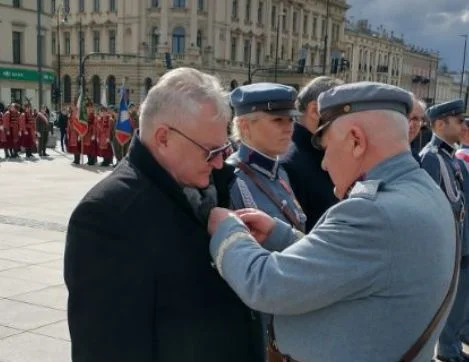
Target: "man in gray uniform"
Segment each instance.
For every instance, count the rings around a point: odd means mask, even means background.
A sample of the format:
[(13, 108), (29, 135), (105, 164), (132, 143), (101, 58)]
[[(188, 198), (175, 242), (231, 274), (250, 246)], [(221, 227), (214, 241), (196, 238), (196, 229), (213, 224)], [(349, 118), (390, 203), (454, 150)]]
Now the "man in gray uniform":
[[(413, 106), (410, 93), (396, 87), (378, 83), (361, 82), (338, 86), (321, 94), (319, 98), (320, 125), (316, 134), (325, 152), (322, 166), (331, 175), (336, 195), (341, 201), (327, 211), (308, 235), (293, 231), (289, 226), (255, 209), (234, 212), (218, 208), (212, 211), (208, 229), (212, 236), (210, 247), (211, 255), (220, 274), (250, 308), (274, 314), (273, 324), (277, 348), (292, 361), (311, 362), (359, 361), (363, 362), (398, 361), (420, 337), (436, 314), (448, 293), (456, 265), (456, 233), (451, 208), (446, 198), (427, 173), (419, 167), (409, 151), (407, 116)], [(444, 323), (444, 316), (432, 331), (428, 340), (413, 361), (430, 362), (436, 341)]]
[(467, 216), (467, 209), (469, 198), (469, 176), (465, 167), (455, 156), (456, 150), (454, 146), (459, 140), (462, 133), (462, 128), (464, 120), (464, 103), (461, 99), (431, 106), (426, 113), (432, 123), (433, 137), (420, 153), (422, 168), (426, 170), (445, 193), (451, 205), (454, 215), (460, 219), (460, 237), (462, 241), (462, 258), (458, 290), (453, 307), (440, 337), (438, 347), (438, 359), (442, 361), (454, 362), (469, 361), (469, 357), (464, 354), (460, 339), (463, 325), (467, 317), (469, 302), (469, 220)]

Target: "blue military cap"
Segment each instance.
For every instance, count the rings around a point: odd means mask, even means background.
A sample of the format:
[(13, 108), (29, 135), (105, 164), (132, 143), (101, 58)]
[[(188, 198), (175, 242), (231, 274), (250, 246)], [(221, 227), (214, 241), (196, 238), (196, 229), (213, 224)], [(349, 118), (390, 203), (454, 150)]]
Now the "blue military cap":
[(357, 82), (337, 86), (320, 94), (318, 98), (318, 109), (320, 116), (319, 125), (314, 136), (318, 136), (335, 120), (341, 116), (352, 113), (373, 110), (391, 110), (401, 113), (406, 116), (410, 113), (413, 105), (411, 94), (403, 89), (398, 87), (382, 83), (372, 82)]
[(257, 83), (241, 86), (235, 89), (231, 92), (230, 99), (231, 104), (234, 109), (236, 117), (246, 114), (256, 112), (266, 112), (271, 114), (294, 117), (302, 114), (295, 109), (295, 102), (297, 95), (297, 91), (292, 87), (280, 84), (264, 82), (262, 83)]
[(433, 124), (437, 119), (441, 119), (448, 116), (455, 116), (460, 115), (465, 113), (464, 101), (460, 100), (454, 100), (432, 106), (426, 110), (426, 114), (430, 119)]

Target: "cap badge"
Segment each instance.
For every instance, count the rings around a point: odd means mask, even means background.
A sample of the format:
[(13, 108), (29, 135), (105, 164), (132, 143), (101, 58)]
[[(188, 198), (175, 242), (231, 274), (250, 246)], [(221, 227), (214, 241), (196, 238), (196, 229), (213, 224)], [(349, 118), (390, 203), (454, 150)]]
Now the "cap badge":
[(347, 106), (346, 104), (343, 108), (343, 111), (346, 113), (350, 112), (351, 108), (351, 106), (347, 104)]

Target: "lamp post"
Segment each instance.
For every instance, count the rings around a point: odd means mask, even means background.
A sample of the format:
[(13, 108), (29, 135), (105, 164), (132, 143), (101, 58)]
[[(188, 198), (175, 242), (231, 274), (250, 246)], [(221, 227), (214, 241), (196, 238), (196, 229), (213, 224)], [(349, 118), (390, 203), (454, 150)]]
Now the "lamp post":
[(462, 95), (462, 91), (464, 79), (465, 65), (466, 56), (467, 40), (468, 36), (467, 34), (459, 35), (459, 36), (464, 37), (464, 44), (463, 61), (462, 68), (460, 85), (459, 96), (461, 99)]
[[(80, 15), (79, 22), (79, 80), (80, 92), (84, 92), (84, 81), (83, 62), (82, 57), (83, 59), (83, 46), (82, 25), (82, 20)], [(82, 94), (82, 99), (84, 99), (84, 94)]]
[(326, 75), (326, 71), (328, 47), (328, 35), (329, 15), (329, 0), (326, 0), (326, 11), (325, 28), (324, 45), (323, 64), (323, 75)]
[[(56, 106), (56, 110), (60, 111), (62, 108), (62, 103), (61, 80), (61, 58), (60, 35), (60, 23), (66, 23), (69, 12), (69, 9), (65, 9), (62, 0), (61, 2), (56, 10), (56, 14), (57, 20), (56, 24), (57, 46), (57, 76), (55, 100)], [(59, 16), (62, 15), (62, 17)]]
[(277, 21), (276, 38), (276, 49), (275, 58), (274, 77), (274, 81), (276, 84), (277, 80), (277, 76), (278, 62), (278, 56), (279, 40), (279, 36), (280, 20), (280, 16), (283, 15), (279, 13), (277, 17)]
[(42, 0), (37, 0), (37, 56), (38, 78), (38, 109), (41, 109), (43, 102), (43, 74), (42, 72), (43, 60), (42, 53), (43, 55), (42, 32), (42, 26), (41, 22), (42, 18)]

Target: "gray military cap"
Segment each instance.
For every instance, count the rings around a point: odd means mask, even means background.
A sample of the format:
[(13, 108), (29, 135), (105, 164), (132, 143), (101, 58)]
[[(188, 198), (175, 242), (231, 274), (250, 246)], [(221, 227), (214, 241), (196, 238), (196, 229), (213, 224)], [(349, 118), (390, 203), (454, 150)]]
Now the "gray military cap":
[(337, 86), (320, 94), (318, 101), (318, 107), (320, 118), (318, 127), (315, 133), (315, 137), (319, 137), (330, 124), (338, 118), (344, 115), (359, 112), (373, 110), (391, 110), (401, 113), (406, 116), (411, 112), (413, 104), (412, 97), (410, 93), (398, 87), (382, 83), (372, 82), (358, 82)]

